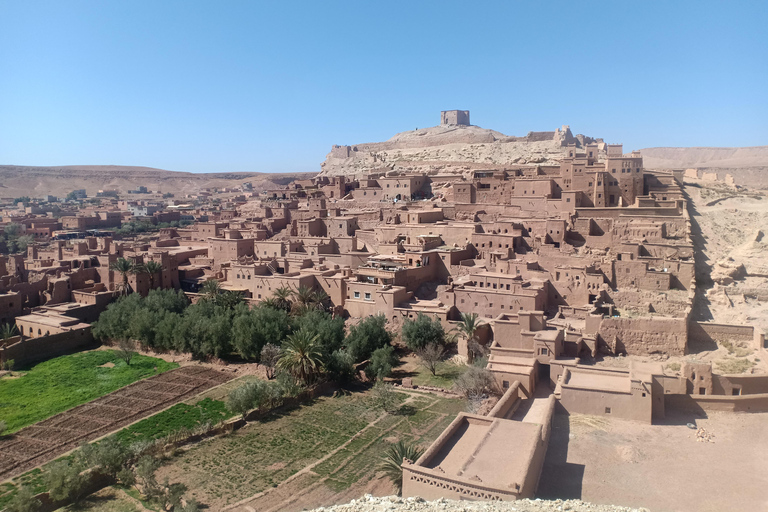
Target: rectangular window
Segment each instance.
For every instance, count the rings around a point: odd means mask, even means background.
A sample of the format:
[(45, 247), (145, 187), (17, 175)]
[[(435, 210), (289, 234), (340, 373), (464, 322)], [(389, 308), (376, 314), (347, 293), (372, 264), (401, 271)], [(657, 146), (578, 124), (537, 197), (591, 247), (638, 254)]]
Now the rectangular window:
[(367, 300), (371, 300), (371, 294), (368, 292), (366, 292), (365, 295), (365, 299)]
[(354, 294), (354, 298), (360, 298), (360, 293), (359, 291), (355, 291)]

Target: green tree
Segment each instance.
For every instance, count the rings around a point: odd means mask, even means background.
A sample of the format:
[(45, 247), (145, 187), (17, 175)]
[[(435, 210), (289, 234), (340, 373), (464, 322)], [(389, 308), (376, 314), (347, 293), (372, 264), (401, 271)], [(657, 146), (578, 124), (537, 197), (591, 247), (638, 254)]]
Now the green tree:
[(245, 359), (251, 360), (258, 359), (264, 347), (269, 343), (280, 345), (291, 330), (288, 314), (283, 310), (277, 310), (266, 307), (257, 307), (244, 314), (235, 317), (232, 324), (232, 340), (235, 350)]
[(322, 369), (322, 353), (318, 341), (318, 335), (314, 334), (310, 331), (302, 328), (288, 336), (283, 345), (283, 353), (277, 364), (278, 369), (286, 371), (292, 375), (300, 382), (304, 384), (310, 383)]
[(300, 316), (292, 318), (293, 328), (294, 331), (304, 329), (318, 335), (318, 342), (323, 358), (323, 362), (326, 362), (329, 356), (334, 352), (344, 347), (344, 336), (345, 322), (343, 318), (335, 318), (327, 312), (316, 310), (309, 310)]
[(389, 345), (392, 339), (392, 335), (385, 328), (387, 321), (383, 314), (373, 316), (369, 316), (356, 325), (351, 327), (349, 334), (344, 341), (347, 349), (355, 361), (358, 362), (368, 359), (375, 350)]
[(423, 455), (424, 451), (417, 447), (399, 441), (387, 449), (378, 468), (381, 471), (388, 477), (395, 487), (399, 496), (402, 492), (403, 475), (402, 466), (404, 460), (410, 461), (411, 463), (415, 462)]
[(433, 319), (421, 313), (420, 312), (415, 320), (406, 319), (402, 328), (402, 337), (408, 347), (412, 350), (423, 348), (430, 344), (439, 343), (443, 343), (445, 339), (445, 332), (443, 326), (437, 318)]

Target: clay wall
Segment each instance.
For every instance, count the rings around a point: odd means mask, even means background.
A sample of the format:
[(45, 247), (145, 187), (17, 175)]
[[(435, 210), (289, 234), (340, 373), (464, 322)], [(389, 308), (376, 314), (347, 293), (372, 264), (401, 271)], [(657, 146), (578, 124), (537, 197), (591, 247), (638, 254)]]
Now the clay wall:
[(632, 355), (647, 355), (654, 354), (683, 355), (687, 352), (688, 324), (687, 318), (646, 317), (633, 318), (613, 317), (606, 317), (601, 321), (599, 331), (601, 340), (610, 346), (616, 345), (616, 353), (626, 353)]
[(7, 345), (0, 348), (0, 363), (12, 359), (18, 367), (27, 365), (33, 362), (44, 360), (87, 347), (93, 343), (90, 326), (84, 328), (35, 338), (26, 338), (11, 345)]
[(487, 416), (493, 418), (511, 419), (520, 404), (521, 399), (520, 392), (520, 381), (515, 381), (505, 392)]
[[(653, 406), (651, 388), (643, 391), (635, 390), (630, 384), (630, 376), (628, 372), (615, 371), (606, 369), (593, 370), (580, 367), (576, 369), (567, 368), (556, 389), (556, 393), (560, 393), (560, 404), (570, 414), (587, 414), (597, 416), (610, 416), (651, 423), (653, 416)], [(582, 378), (584, 385), (569, 384), (574, 372), (596, 375), (595, 382), (599, 382), (599, 376), (611, 376), (611, 378), (626, 379), (626, 386), (622, 386), (622, 390), (616, 389), (601, 388), (597, 386), (589, 385), (589, 378)]]
[(390, 320), (394, 317), (394, 308), (401, 303), (406, 301), (411, 296), (404, 287), (396, 286), (385, 289), (380, 285), (371, 284), (349, 281), (347, 284), (347, 297), (344, 306), (351, 316), (360, 318), (364, 318), (370, 315), (382, 313)]
[(691, 321), (689, 327), (689, 340), (693, 342), (709, 344), (713, 343), (722, 344), (723, 342), (738, 343), (744, 343), (748, 346), (754, 348), (762, 348), (764, 345), (764, 335), (760, 332), (750, 325), (737, 325), (721, 324), (706, 322)]
[(22, 296), (14, 292), (0, 294), (0, 324), (5, 323), (10, 323), (17, 316), (21, 315), (23, 308), (23, 300)]
[(682, 410), (699, 414), (703, 412), (768, 412), (768, 393), (737, 396), (713, 395), (703, 395), (669, 394), (664, 396), (666, 409)]

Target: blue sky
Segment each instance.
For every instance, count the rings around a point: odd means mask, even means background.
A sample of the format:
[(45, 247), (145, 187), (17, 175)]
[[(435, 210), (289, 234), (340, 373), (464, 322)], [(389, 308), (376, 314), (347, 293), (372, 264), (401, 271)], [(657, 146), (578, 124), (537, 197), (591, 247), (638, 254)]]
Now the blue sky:
[(385, 140), (400, 131), (437, 125), (440, 110), (469, 109), (473, 124), (515, 136), (569, 124), (573, 131), (624, 143), (626, 150), (656, 146), (748, 146), (768, 144), (768, 1), (694, 1), (535, 2), (303, 1), (67, 1), (0, 0), (0, 164), (35, 165), (107, 164), (140, 165), (191, 172), (259, 171), (263, 172), (316, 171), (332, 145)]

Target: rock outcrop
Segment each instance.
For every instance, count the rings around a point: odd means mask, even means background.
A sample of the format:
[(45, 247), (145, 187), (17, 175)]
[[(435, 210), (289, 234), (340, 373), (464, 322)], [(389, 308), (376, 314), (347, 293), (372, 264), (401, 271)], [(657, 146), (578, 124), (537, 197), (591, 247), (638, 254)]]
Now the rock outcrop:
[(596, 140), (582, 135), (573, 136), (568, 126), (549, 132), (530, 132), (524, 137), (507, 136), (499, 132), (474, 126), (442, 125), (434, 127), (399, 133), (385, 142), (356, 144), (349, 146), (334, 146), (321, 165), (321, 175), (334, 176), (341, 175), (358, 178), (377, 172), (385, 173), (393, 171), (406, 172), (425, 172), (429, 174), (466, 174), (477, 169), (498, 169), (517, 164), (557, 165), (564, 154), (564, 147), (570, 144), (582, 145)]

